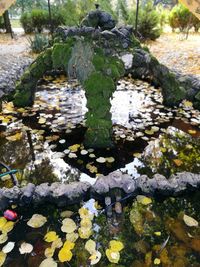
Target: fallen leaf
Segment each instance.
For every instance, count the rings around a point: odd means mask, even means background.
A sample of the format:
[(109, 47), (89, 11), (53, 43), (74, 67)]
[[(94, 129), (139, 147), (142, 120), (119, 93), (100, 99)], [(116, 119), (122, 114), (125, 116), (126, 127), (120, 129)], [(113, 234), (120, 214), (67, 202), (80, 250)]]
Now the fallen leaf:
[(175, 164), (175, 165), (179, 167), (180, 166), (183, 164), (183, 161), (179, 159), (175, 159), (173, 160)]
[(68, 218), (64, 219), (62, 222), (62, 226), (61, 228), (62, 232), (69, 233), (70, 233), (74, 232), (77, 228), (76, 224), (75, 223), (72, 219)]
[(39, 228), (43, 226), (47, 221), (46, 217), (43, 216), (39, 214), (34, 214), (31, 219), (27, 222), (27, 225), (33, 228)]
[(8, 242), (2, 249), (2, 251), (6, 254), (12, 251), (15, 245), (15, 242)]
[(31, 244), (24, 242), (23, 242), (20, 247), (19, 250), (21, 255), (22, 254), (27, 254), (32, 252), (33, 250), (33, 246)]
[(45, 235), (44, 240), (47, 242), (52, 242), (59, 238), (59, 236), (55, 233), (57, 232), (51, 231), (49, 232)]
[(90, 239), (85, 243), (85, 249), (92, 255), (96, 250), (96, 242)]
[(39, 266), (40, 267), (57, 267), (58, 265), (52, 258), (48, 258), (44, 260), (44, 262), (43, 260)]
[(191, 217), (185, 214), (184, 213), (183, 220), (187, 226), (192, 227), (197, 227), (198, 225), (198, 221)]

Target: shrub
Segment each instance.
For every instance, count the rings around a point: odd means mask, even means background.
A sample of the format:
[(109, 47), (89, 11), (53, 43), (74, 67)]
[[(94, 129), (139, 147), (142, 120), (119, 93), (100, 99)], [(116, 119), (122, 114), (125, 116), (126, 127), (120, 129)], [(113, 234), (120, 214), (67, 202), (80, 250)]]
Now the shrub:
[(158, 11), (156, 10), (151, 1), (150, 1), (142, 8), (140, 8), (138, 22), (138, 31), (141, 35), (143, 39), (148, 40), (148, 39), (153, 40), (157, 39), (161, 34), (162, 30), (160, 24), (160, 16)]
[(26, 13), (23, 13), (20, 19), (21, 24), (26, 34), (32, 33), (34, 30), (34, 29), (32, 21), (31, 14), (28, 12), (24, 12)]
[(32, 52), (37, 53), (39, 53), (46, 49), (49, 45), (49, 40), (47, 36), (45, 35), (40, 34), (36, 33), (34, 37), (35, 38), (30, 38), (28, 39), (29, 41)]
[(180, 32), (185, 32), (193, 27), (194, 27), (195, 31), (198, 31), (200, 27), (200, 22), (187, 8), (180, 4), (179, 4), (175, 6), (174, 7), (171, 11), (169, 17), (169, 23), (173, 31), (178, 28)]
[(32, 23), (35, 30), (36, 31), (40, 33), (45, 29), (49, 22), (49, 16), (48, 11), (39, 9), (34, 9), (33, 11), (32, 9), (31, 15)]

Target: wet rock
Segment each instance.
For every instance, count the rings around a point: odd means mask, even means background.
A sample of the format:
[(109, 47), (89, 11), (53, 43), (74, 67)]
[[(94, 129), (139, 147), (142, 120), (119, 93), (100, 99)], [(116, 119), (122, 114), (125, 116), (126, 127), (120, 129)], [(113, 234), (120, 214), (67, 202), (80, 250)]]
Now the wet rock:
[(128, 175), (123, 175), (120, 171), (116, 171), (112, 173), (111, 173), (107, 176), (103, 176), (99, 177), (94, 185), (93, 184), (92, 190), (97, 193), (100, 194), (105, 194), (109, 192), (111, 190), (117, 188), (124, 190), (125, 193), (129, 193), (134, 192), (136, 188), (135, 185), (135, 181)]
[(36, 186), (34, 184), (30, 183), (29, 184), (21, 189), (21, 197), (20, 201), (24, 204), (29, 204), (32, 200), (35, 190)]
[(50, 188), (48, 184), (49, 183), (45, 183), (41, 184), (35, 188), (35, 191), (33, 197), (33, 201), (36, 203), (41, 202), (47, 200), (51, 199), (50, 198)]

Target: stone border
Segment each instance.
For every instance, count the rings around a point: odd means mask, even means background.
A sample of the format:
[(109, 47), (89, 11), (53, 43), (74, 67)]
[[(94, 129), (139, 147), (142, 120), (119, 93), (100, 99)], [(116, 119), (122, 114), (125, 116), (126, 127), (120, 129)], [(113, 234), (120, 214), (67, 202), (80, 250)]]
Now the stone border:
[(106, 176), (102, 176), (98, 178), (94, 185), (92, 185), (87, 182), (75, 182), (68, 184), (64, 184), (57, 182), (51, 184), (45, 183), (36, 186), (30, 183), (26, 186), (22, 188), (15, 186), (11, 189), (5, 188), (0, 189), (0, 207), (2, 211), (7, 208), (12, 204), (20, 206), (36, 206), (45, 203), (53, 203), (60, 207), (64, 207), (70, 204), (80, 203), (81, 200), (85, 200), (91, 198), (98, 199), (112, 194), (113, 191), (120, 189), (125, 196), (130, 195), (134, 196), (141, 194), (153, 196), (157, 195), (168, 196), (176, 196), (189, 190), (197, 190), (200, 186), (200, 174), (195, 174), (187, 172), (184, 172), (173, 175), (168, 179), (165, 177), (159, 174), (154, 175), (152, 179), (148, 178), (145, 174), (134, 180), (131, 176), (124, 174), (119, 171), (115, 171)]

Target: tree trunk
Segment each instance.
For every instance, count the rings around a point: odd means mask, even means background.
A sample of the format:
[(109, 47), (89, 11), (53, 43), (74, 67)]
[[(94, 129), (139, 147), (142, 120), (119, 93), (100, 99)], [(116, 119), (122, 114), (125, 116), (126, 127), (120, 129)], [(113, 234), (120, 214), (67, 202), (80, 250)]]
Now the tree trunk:
[(9, 16), (8, 10), (4, 12), (3, 16), (6, 30), (6, 33), (11, 33), (12, 35), (12, 29)]

